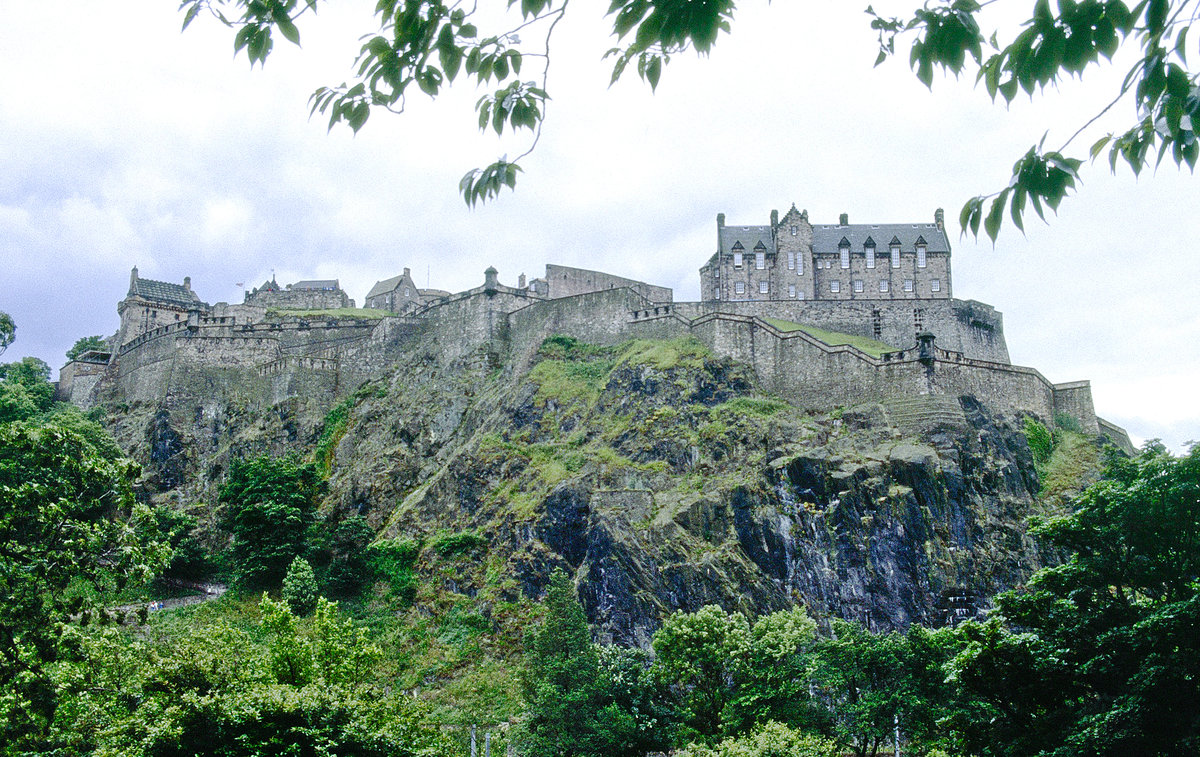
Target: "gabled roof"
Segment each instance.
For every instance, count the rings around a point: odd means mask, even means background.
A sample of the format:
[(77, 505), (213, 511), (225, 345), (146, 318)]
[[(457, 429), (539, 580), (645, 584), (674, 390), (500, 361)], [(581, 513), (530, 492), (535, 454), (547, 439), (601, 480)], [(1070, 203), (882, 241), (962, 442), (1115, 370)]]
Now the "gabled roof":
[(202, 304), (198, 296), (187, 287), (183, 285), (135, 277), (131, 281), (131, 285), (127, 296), (138, 296), (145, 299), (184, 305)]
[(719, 252), (733, 251), (736, 244), (740, 243), (743, 249), (748, 248), (753, 249), (761, 247), (771, 251), (775, 249), (773, 233), (770, 225), (760, 226), (723, 226), (719, 228)]
[(308, 280), (306, 281), (300, 281), (290, 285), (289, 288), (293, 290), (334, 290), (339, 288), (339, 284), (337, 280)]
[(868, 240), (878, 244), (875, 238), (888, 239), (887, 246), (899, 244), (904, 251), (914, 250), (917, 244), (925, 244), (929, 253), (948, 253), (950, 249), (949, 242), (944, 232), (933, 223), (922, 223), (918, 224), (890, 224), (814, 225), (813, 246), (815, 253), (836, 253), (842, 241), (849, 241), (852, 250), (861, 251)]
[(393, 291), (400, 285), (404, 278), (403, 274), (381, 281), (377, 281), (365, 297), (370, 298), (388, 293)]

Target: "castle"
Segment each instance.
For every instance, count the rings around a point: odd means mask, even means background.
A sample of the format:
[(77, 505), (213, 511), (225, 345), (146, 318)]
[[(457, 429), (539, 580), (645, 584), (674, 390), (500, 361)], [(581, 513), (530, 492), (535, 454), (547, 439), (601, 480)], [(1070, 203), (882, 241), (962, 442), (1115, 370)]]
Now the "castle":
[(693, 336), (721, 355), (752, 365), (764, 388), (802, 407), (820, 409), (870, 402), (893, 403), (913, 398), (952, 399), (969, 394), (997, 409), (1048, 419), (1068, 415), (1084, 429), (1130, 447), (1125, 432), (1095, 415), (1088, 381), (1053, 384), (1034, 369), (1010, 364), (1000, 313), (987, 304), (952, 298), (951, 250), (940, 208), (931, 223), (851, 225), (844, 214), (837, 224), (815, 225), (795, 205), (782, 217), (774, 210), (767, 225), (727, 225), (718, 214), (716, 250), (700, 270), (701, 301), (676, 303), (669, 288), (595, 271), (547, 264), (544, 277), (505, 286), (491, 267), (480, 286), (459, 293), (417, 288), (407, 267), (401, 275), (375, 283), (359, 311), (336, 280), (298, 282), (282, 288), (273, 279), (245, 294), (243, 303), (206, 304), (193, 292), (188, 277), (180, 284), (143, 279), (132, 269), (128, 294), (118, 305), (120, 325), (107, 350), (84, 353), (61, 369), (59, 393), (84, 408), (102, 402), (207, 402), (230, 393), (267, 406), (296, 396), (335, 403), (363, 382), (419, 352), (442, 362), (528, 360), (546, 337), (560, 333), (603, 345), (632, 339)]

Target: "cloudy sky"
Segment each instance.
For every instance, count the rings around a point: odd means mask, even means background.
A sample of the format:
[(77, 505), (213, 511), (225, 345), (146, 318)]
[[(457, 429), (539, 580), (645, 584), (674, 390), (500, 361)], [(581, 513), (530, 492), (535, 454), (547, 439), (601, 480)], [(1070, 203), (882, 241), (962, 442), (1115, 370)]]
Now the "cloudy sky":
[[(710, 58), (675, 58), (654, 95), (632, 75), (610, 89), (602, 4), (576, 5), (553, 42), (550, 119), (515, 193), (476, 210), (465, 208), (456, 187), (465, 170), (525, 150), (528, 139), (502, 140), (476, 131), (472, 106), (479, 94), (467, 86), (434, 103), (414, 97), (403, 117), (375, 115), (358, 136), (307, 118), (309, 93), (346, 77), (374, 2), (344, 2), (301, 26), (303, 49), (281, 42), (264, 69), (232, 56), (232, 34), (204, 18), (182, 35), (174, 0), (0, 0), (0, 306), (18, 322), (18, 338), (3, 360), (36, 354), (57, 368), (75, 338), (113, 332), (132, 265), (145, 277), (179, 282), (186, 275), (205, 301), (241, 301), (242, 290), (276, 274), (280, 282), (336, 277), (359, 303), (373, 282), (410, 267), (419, 284), (455, 291), (481, 283), (483, 269), (494, 264), (507, 284), (552, 262), (604, 270), (674, 287), (679, 301), (698, 297), (698, 268), (715, 248), (715, 215), (724, 211), (731, 223), (766, 223), (771, 209), (807, 208), (814, 222), (835, 222), (842, 211), (854, 222), (929, 222), (938, 206), (953, 220), (967, 198), (1005, 185), (1013, 162), (1048, 131), (1047, 145), (1060, 145), (1086, 117), (1102, 108), (1123, 71), (1099, 72), (1005, 111), (968, 81), (938, 80), (931, 94), (908, 72), (905, 55), (875, 70), (875, 39), (860, 5), (837, 0), (779, 3), (749, 0)], [(1140, 179), (1102, 164), (1085, 168), (1083, 186), (1045, 226), (1033, 218), (1027, 236), (1007, 227), (997, 245), (954, 236), (954, 295), (988, 302), (1003, 312), (1013, 362), (1036, 367), (1052, 381), (1091, 379), (1098, 412), (1142, 439), (1158, 436), (1177, 449), (1200, 436), (1200, 253), (1200, 179), (1168, 167)], [(1131, 114), (1118, 106), (1108, 128)]]

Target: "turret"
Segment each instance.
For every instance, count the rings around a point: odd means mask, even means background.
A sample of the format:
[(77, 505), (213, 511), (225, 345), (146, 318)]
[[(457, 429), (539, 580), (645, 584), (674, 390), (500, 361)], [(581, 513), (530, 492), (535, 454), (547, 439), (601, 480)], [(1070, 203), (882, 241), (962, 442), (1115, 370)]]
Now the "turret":
[(139, 277), (138, 274), (138, 269), (135, 265), (131, 271), (130, 282), (128, 294), (131, 295), (135, 294), (136, 290), (136, 283)]

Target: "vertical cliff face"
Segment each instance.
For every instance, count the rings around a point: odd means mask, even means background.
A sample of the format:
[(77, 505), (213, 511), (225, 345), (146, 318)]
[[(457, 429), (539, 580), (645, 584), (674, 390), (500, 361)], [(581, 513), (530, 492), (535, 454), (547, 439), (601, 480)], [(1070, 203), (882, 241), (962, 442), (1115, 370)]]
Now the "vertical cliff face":
[[(155, 408), (133, 407), (118, 424), (123, 440), (147, 464), (147, 496), (211, 503), (230, 455), (290, 451), (316, 455), (330, 469), (328, 508), (364, 513), (382, 535), (416, 537), (427, 546), (417, 567), (434, 591), (420, 600), (437, 603), (439, 594), (465, 595), (493, 610), (540, 594), (554, 566), (575, 572), (586, 611), (601, 638), (644, 646), (667, 612), (713, 603), (758, 614), (803, 602), (816, 617), (847, 616), (881, 629), (921, 622), (935, 625), (977, 612), (991, 593), (1014, 585), (1040, 563), (1023, 521), (1035, 505), (1036, 475), (1017, 418), (996, 415), (972, 398), (923, 398), (809, 414), (760, 392), (750, 368), (714, 357), (695, 341), (637, 342), (606, 349), (558, 337), (547, 341), (532, 362), (501, 365), (477, 355), (452, 364), (420, 353), (384, 378), (365, 385), (322, 425), (318, 409), (296, 401), (261, 411), (226, 400), (177, 397)], [(429, 546), (459, 531), (482, 535), (487, 546), (476, 558), (449, 564)]]

